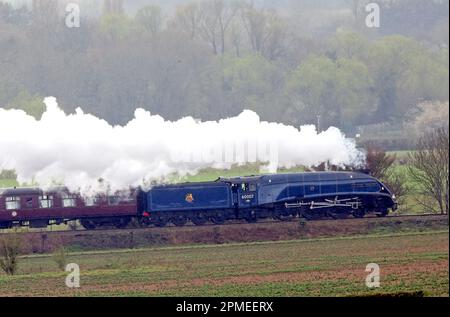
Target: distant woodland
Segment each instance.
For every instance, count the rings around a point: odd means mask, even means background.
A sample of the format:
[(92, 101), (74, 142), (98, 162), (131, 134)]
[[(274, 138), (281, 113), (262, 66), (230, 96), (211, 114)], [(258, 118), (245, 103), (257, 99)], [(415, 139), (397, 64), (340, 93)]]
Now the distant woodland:
[[(434, 0), (379, 0), (381, 19), (379, 28), (368, 28), (366, 22), (365, 0), (317, 1), (308, 0), (260, 1), (237, 0), (169, 1), (85, 1), (36, 0), (32, 1), (0, 1), (0, 108), (21, 108), (38, 119), (44, 110), (42, 101), (45, 96), (55, 96), (64, 110), (72, 113), (77, 106), (114, 124), (123, 124), (132, 118), (135, 109), (141, 107), (172, 121), (187, 115), (204, 120), (213, 120), (236, 115), (244, 109), (254, 110), (265, 120), (295, 125), (320, 123), (320, 129), (335, 125), (351, 136), (407, 139), (428, 129), (448, 125), (449, 75), (449, 2)], [(81, 21), (80, 28), (68, 28), (65, 23), (65, 2), (79, 2)]]

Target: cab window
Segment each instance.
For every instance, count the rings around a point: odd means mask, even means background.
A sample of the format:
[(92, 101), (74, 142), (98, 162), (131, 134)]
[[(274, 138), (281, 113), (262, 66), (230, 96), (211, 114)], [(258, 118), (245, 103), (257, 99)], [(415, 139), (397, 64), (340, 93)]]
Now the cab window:
[(6, 208), (7, 210), (18, 209), (20, 208), (20, 197), (16, 196), (8, 196), (10, 197), (6, 197), (5, 202), (6, 200)]
[(245, 192), (255, 192), (256, 190), (256, 184), (242, 183), (244, 184), (241, 184), (242, 191)]

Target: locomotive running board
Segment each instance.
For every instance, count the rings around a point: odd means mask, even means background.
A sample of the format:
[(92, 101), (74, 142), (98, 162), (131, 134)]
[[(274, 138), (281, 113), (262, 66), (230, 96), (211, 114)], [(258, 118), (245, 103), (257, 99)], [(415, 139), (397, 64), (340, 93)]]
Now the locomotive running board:
[(314, 201), (306, 203), (301, 202), (293, 203), (285, 203), (285, 208), (288, 209), (298, 208), (306, 206), (309, 206), (311, 210), (314, 209), (320, 209), (338, 207), (350, 207), (355, 210), (359, 209), (361, 205), (361, 202), (356, 198), (343, 199), (339, 199), (336, 196), (335, 200), (325, 199), (325, 201), (321, 202), (316, 202)]

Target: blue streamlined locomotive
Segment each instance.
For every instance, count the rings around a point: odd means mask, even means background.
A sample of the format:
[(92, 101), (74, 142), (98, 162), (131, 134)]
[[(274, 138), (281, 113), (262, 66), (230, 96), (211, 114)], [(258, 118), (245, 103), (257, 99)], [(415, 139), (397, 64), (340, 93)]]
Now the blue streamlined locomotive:
[(325, 217), (342, 218), (350, 215), (359, 218), (371, 213), (381, 217), (387, 215), (390, 210), (397, 210), (397, 205), (395, 197), (386, 186), (376, 179), (366, 174), (351, 172), (315, 172), (311, 173), (282, 174), (231, 178), (220, 178), (214, 182), (181, 184), (177, 185), (157, 186), (146, 192), (140, 192), (138, 199), (138, 214), (143, 217), (144, 223), (165, 226), (169, 221), (178, 226), (185, 225), (189, 219), (196, 225), (201, 225), (210, 220), (217, 224), (223, 224), (226, 220), (243, 219), (249, 222), (253, 222), (263, 218), (272, 218), (280, 220), (288, 219), (298, 216), (310, 219), (317, 219)]

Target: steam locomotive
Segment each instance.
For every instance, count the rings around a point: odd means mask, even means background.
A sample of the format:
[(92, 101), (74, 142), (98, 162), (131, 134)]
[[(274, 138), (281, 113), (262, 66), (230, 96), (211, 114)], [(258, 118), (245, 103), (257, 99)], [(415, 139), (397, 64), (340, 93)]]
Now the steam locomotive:
[(0, 228), (9, 228), (13, 226), (28, 226), (34, 228), (43, 228), (53, 224), (59, 224), (78, 219), (87, 230), (109, 226), (125, 228), (133, 218), (145, 226), (151, 225), (162, 227), (170, 223), (181, 227), (190, 221), (196, 225), (203, 225), (209, 222), (220, 225), (230, 220), (244, 220), (251, 223), (263, 219), (271, 218), (282, 221), (298, 217), (309, 219), (333, 218), (338, 219), (352, 216), (358, 218), (371, 214), (382, 217), (397, 209), (396, 197), (385, 185), (378, 180), (366, 174), (354, 172), (313, 172), (307, 173), (279, 174), (229, 178), (220, 178), (214, 182), (192, 183), (158, 186), (153, 187), (149, 190), (134, 189), (126, 193), (100, 194), (94, 197), (83, 197), (64, 188), (57, 188), (44, 191), (37, 188), (22, 188), (0, 189)]

